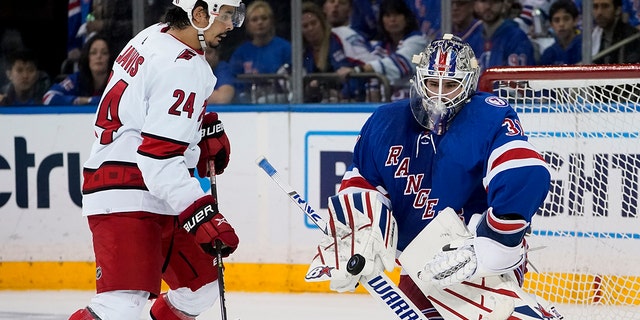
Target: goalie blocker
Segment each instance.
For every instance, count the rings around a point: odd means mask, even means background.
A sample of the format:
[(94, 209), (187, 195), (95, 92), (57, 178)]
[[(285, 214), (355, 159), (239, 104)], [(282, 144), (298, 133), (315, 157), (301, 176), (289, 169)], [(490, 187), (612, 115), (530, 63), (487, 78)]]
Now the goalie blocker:
[[(354, 291), (361, 277), (378, 274), (384, 270), (393, 271), (395, 264), (397, 237), (397, 227), (396, 222), (389, 209), (387, 199), (377, 192), (366, 192), (362, 193), (339, 194), (329, 198), (329, 233), (324, 237), (317, 249), (317, 253), (310, 266), (305, 279), (310, 282), (329, 280), (331, 290), (341, 292)], [(317, 270), (327, 270), (319, 274)]]

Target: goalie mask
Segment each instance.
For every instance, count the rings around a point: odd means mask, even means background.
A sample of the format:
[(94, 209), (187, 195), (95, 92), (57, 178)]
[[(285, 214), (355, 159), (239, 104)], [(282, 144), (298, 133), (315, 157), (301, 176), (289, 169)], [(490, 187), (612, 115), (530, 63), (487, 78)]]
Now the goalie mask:
[(447, 129), (452, 119), (468, 100), (476, 91), (480, 70), (472, 48), (459, 38), (450, 34), (445, 34), (442, 39), (433, 40), (423, 52), (413, 57), (413, 62), (417, 64), (416, 72), (411, 89), (411, 109), (415, 118), (422, 126), (438, 135), (443, 134)]
[[(210, 28), (216, 18), (220, 18), (222, 22), (231, 21), (234, 28), (240, 27), (244, 21), (245, 17), (245, 11), (246, 11), (244, 3), (240, 0), (173, 0), (173, 4), (179, 7), (187, 13), (191, 25), (198, 31), (198, 35), (202, 48), (205, 49), (206, 45), (203, 32)], [(192, 14), (193, 9), (199, 1), (205, 2), (207, 6), (209, 17), (208, 25), (204, 28), (199, 28), (193, 23)], [(234, 13), (230, 16), (220, 12), (221, 8), (225, 5), (235, 7)]]

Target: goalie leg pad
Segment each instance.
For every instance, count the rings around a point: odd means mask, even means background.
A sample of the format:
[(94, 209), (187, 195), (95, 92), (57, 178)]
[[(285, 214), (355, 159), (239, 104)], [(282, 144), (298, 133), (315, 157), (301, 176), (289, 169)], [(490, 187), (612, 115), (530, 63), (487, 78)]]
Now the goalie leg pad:
[(398, 283), (398, 287), (415, 305), (429, 320), (443, 320), (442, 316), (438, 312), (433, 305), (429, 299), (424, 295), (420, 289), (408, 275), (402, 274)]

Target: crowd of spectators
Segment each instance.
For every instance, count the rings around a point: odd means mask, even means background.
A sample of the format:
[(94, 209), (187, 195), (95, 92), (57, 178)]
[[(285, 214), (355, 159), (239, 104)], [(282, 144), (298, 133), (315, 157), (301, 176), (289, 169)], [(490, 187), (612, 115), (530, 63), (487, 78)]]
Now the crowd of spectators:
[(78, 61), (78, 70), (66, 76), (58, 82), (54, 83), (44, 95), (43, 102), (46, 105), (97, 105), (106, 86), (112, 65), (114, 60), (110, 48), (110, 44), (107, 37), (100, 34), (96, 34), (91, 37), (83, 44)]
[[(223, 41), (221, 48), (207, 51), (206, 56), (219, 81), (208, 103), (214, 104), (274, 102), (267, 97), (276, 95), (282, 98), (276, 102), (287, 102), (290, 96), (290, 78), (293, 53), (303, 57), (304, 102), (330, 102), (395, 100), (407, 97), (413, 70), (412, 57), (423, 50), (430, 40), (441, 34), (441, 0), (303, 0), (301, 14), (302, 52), (292, 53), (290, 7), (289, 1), (269, 0), (246, 0), (247, 14), (244, 26), (234, 31), (239, 40)], [(640, 5), (634, 0), (592, 0), (593, 5), (588, 17), (582, 15), (582, 0), (451, 0), (451, 31), (470, 44), (483, 70), (490, 67), (583, 63), (581, 21), (588, 18), (594, 22), (591, 39), (593, 63), (640, 63)], [(0, 96), (0, 105), (93, 105), (98, 104), (114, 59), (137, 30), (133, 30), (132, 0), (68, 0), (66, 59), (60, 62), (60, 74), (48, 74), (41, 69), (32, 48), (26, 48), (19, 32), (10, 29), (0, 30)], [(171, 5), (171, 0), (147, 0), (144, 19), (145, 26), (159, 22), (166, 7)], [(373, 88), (387, 90), (386, 94), (371, 95)]]

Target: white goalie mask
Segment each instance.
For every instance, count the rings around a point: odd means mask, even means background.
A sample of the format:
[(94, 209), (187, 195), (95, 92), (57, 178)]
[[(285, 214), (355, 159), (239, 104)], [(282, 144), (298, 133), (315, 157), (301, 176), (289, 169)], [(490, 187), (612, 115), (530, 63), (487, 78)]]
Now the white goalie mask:
[(470, 46), (459, 38), (450, 34), (445, 34), (442, 39), (437, 39), (431, 42), (424, 51), (413, 57), (413, 62), (417, 64), (416, 72), (411, 89), (411, 109), (415, 118), (422, 126), (438, 135), (443, 134), (447, 129), (452, 119), (476, 90), (480, 71), (474, 52)]
[[(173, 0), (173, 4), (179, 7), (187, 13), (191, 25), (198, 31), (198, 35), (202, 48), (205, 49), (206, 45), (204, 41), (204, 37), (203, 32), (210, 28), (216, 18), (220, 19), (224, 22), (231, 20), (234, 28), (240, 27), (244, 23), (246, 9), (244, 3), (240, 0)], [(207, 4), (209, 17), (208, 25), (204, 28), (199, 28), (193, 23), (192, 14), (193, 9), (198, 1), (202, 1)], [(225, 5), (231, 6), (236, 8), (234, 12), (231, 16), (221, 15), (221, 7)]]

